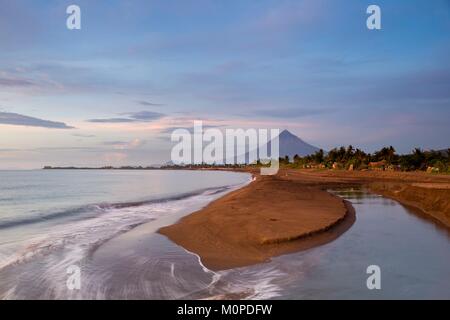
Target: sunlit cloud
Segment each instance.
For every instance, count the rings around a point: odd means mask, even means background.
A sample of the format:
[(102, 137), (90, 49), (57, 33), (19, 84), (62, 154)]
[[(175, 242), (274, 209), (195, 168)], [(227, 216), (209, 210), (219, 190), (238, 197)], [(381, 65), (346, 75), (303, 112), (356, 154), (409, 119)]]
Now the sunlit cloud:
[[(194, 1), (174, 0), (169, 4), (163, 0), (123, 2), (81, 1), (82, 10), (98, 18), (86, 20), (84, 31), (68, 33), (64, 23), (64, 10), (56, 9), (53, 2), (1, 1), (0, 14), (0, 103), (0, 149), (9, 156), (8, 167), (37, 167), (46, 164), (101, 166), (106, 161), (142, 163), (168, 161), (170, 132), (178, 128), (191, 130), (195, 120), (202, 120), (205, 128), (274, 128), (287, 129), (313, 144), (327, 149), (349, 143), (368, 151), (374, 150), (385, 144), (392, 144), (401, 152), (408, 152), (414, 145), (426, 148), (448, 148), (450, 105), (450, 61), (448, 1), (413, 0), (406, 15), (400, 4), (382, 0), (384, 29), (381, 33), (368, 31), (365, 24), (365, 4), (356, 0), (341, 4), (331, 0), (260, 0), (257, 5), (247, 1)], [(112, 35), (109, 26), (117, 24), (117, 12), (124, 12), (119, 26)], [(49, 130), (49, 128), (68, 129), (73, 127), (77, 130)], [(0, 168), (7, 166), (1, 157)], [(419, 28), (412, 38), (410, 32)]]

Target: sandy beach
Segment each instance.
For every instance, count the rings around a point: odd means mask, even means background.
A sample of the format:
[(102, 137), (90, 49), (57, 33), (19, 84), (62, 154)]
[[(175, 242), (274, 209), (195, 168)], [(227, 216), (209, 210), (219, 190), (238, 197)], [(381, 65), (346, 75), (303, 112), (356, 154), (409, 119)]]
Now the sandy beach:
[(206, 266), (213, 270), (221, 270), (259, 263), (267, 261), (272, 257), (291, 252), (303, 250), (329, 242), (337, 238), (351, 226), (355, 220), (355, 214), (351, 204), (327, 192), (326, 189), (352, 186), (365, 187), (372, 191), (394, 199), (405, 205), (418, 209), (426, 216), (448, 227), (450, 226), (450, 177), (420, 173), (335, 171), (282, 169), (276, 176), (261, 177), (254, 171), (256, 180), (249, 185), (213, 202), (203, 209), (185, 217), (173, 225), (160, 229), (159, 232), (186, 249), (199, 255)]
[(303, 181), (303, 183), (324, 188), (334, 187), (359, 186), (365, 187), (375, 193), (394, 199), (402, 204), (420, 211), (421, 214), (440, 223), (450, 229), (450, 175), (446, 175), (428, 174), (424, 172), (400, 172), (378, 171), (354, 171), (332, 170), (288, 170), (281, 170), (279, 174), (281, 178), (299, 180)]
[(205, 208), (182, 219), (176, 224), (161, 229), (158, 231), (186, 249), (199, 255), (206, 266), (211, 269), (218, 270), (248, 265), (267, 261), (270, 257), (298, 250), (302, 250), (331, 241), (351, 226), (354, 220), (354, 213), (351, 205), (343, 200), (316, 187), (306, 185), (300, 181), (269, 176), (265, 177), (258, 176), (254, 182), (247, 186), (213, 202)]

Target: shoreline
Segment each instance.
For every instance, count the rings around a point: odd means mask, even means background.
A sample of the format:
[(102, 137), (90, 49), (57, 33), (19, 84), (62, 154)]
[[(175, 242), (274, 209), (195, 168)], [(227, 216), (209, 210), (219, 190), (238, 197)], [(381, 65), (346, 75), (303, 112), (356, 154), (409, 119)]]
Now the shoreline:
[(449, 229), (450, 229), (450, 175), (432, 175), (420, 172), (397, 172), (375, 171), (344, 171), (322, 170), (295, 170), (289, 169), (284, 171), (284, 175), (294, 176), (298, 179), (302, 179), (305, 183), (324, 187), (346, 187), (353, 186), (364, 187), (373, 192), (394, 200), (405, 206), (413, 208), (421, 212), (421, 215), (440, 224)]
[[(328, 188), (353, 187), (367, 187), (370, 191), (393, 199), (405, 206), (417, 208), (425, 217), (450, 229), (450, 177), (425, 175), (420, 173), (368, 172), (281, 169), (276, 176), (263, 177), (258, 175), (258, 170), (228, 170), (235, 172), (247, 172), (256, 177), (255, 181), (208, 204), (205, 208), (187, 215), (174, 224), (162, 228), (157, 231), (185, 249), (198, 255), (206, 267), (216, 271), (265, 262), (276, 256), (309, 249), (332, 241), (349, 229), (356, 219), (354, 210), (350, 203), (327, 192)], [(304, 193), (308, 195), (302, 199), (300, 195)]]
[(280, 177), (267, 177), (257, 176), (253, 182), (212, 202), (202, 209), (182, 218), (175, 224), (161, 228), (157, 231), (185, 249), (198, 255), (206, 267), (215, 271), (245, 266), (269, 261), (272, 257), (303, 250), (327, 243), (335, 239), (351, 227), (355, 220), (355, 212), (350, 203), (319, 188), (307, 186), (299, 181), (280, 179)]
[(426, 186), (422, 186), (415, 184), (397, 184), (393, 183), (389, 184), (375, 183), (368, 186), (371, 191), (380, 194), (385, 197), (395, 200), (405, 206), (413, 209), (419, 211), (421, 215), (442, 225), (449, 229), (450, 229), (450, 185), (437, 186), (431, 189)]

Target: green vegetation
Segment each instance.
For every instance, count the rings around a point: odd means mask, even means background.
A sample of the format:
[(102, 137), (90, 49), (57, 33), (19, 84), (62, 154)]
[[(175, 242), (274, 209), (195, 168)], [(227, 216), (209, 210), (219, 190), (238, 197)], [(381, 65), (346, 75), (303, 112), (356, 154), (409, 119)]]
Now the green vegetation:
[[(416, 147), (410, 154), (398, 155), (392, 146), (383, 148), (371, 154), (355, 148), (351, 145), (347, 147), (334, 148), (327, 153), (321, 149), (312, 155), (301, 157), (296, 155), (291, 159), (287, 156), (279, 158), (280, 166), (287, 168), (341, 169), (342, 170), (376, 170), (399, 171), (426, 171), (430, 173), (450, 173), (450, 149), (438, 151), (424, 151)], [(212, 164), (203, 163), (195, 164), (177, 165), (173, 164), (154, 167), (150, 166), (145, 167), (139, 166), (128, 166), (116, 167), (108, 166), (96, 168), (84, 167), (56, 167), (46, 166), (42, 169), (68, 169), (72, 170), (76, 169), (127, 170), (190, 169), (214, 169), (218, 168), (231, 169), (235, 169), (244, 168), (249, 166), (244, 164)], [(263, 165), (259, 160), (251, 167), (269, 166), (270, 164)]]
[(414, 171), (418, 170), (427, 171), (433, 173), (450, 173), (450, 149), (443, 151), (423, 151), (418, 148), (414, 149), (411, 154), (398, 155), (393, 147), (385, 147), (380, 150), (373, 153), (374, 154), (367, 153), (350, 145), (346, 149), (345, 147), (335, 148), (326, 153), (322, 150), (308, 156), (302, 157), (295, 155), (291, 162), (289, 157), (280, 158), (280, 164), (286, 167), (297, 168), (312, 168), (358, 170), (370, 169), (375, 170), (406, 171)]

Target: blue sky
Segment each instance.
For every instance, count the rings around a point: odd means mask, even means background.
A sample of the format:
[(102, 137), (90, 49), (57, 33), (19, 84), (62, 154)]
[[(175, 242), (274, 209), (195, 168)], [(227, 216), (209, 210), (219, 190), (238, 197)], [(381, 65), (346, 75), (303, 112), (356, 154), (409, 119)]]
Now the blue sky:
[[(172, 144), (167, 139), (168, 128), (190, 127), (196, 119), (204, 121), (205, 125), (226, 127), (286, 128), (310, 143), (326, 149), (341, 145), (353, 144), (370, 152), (385, 145), (394, 145), (399, 152), (409, 152), (413, 147), (432, 148), (449, 148), (450, 126), (450, 1), (397, 1), (267, 0), (249, 1), (191, 0), (169, 1), (19, 1), (0, 0), (0, 168), (38, 168), (45, 164), (56, 165), (152, 164), (168, 161)], [(380, 5), (382, 12), (382, 30), (371, 31), (366, 28), (366, 7), (371, 4)], [(71, 31), (66, 28), (66, 7), (71, 4), (80, 5), (82, 14), (82, 30)]]

